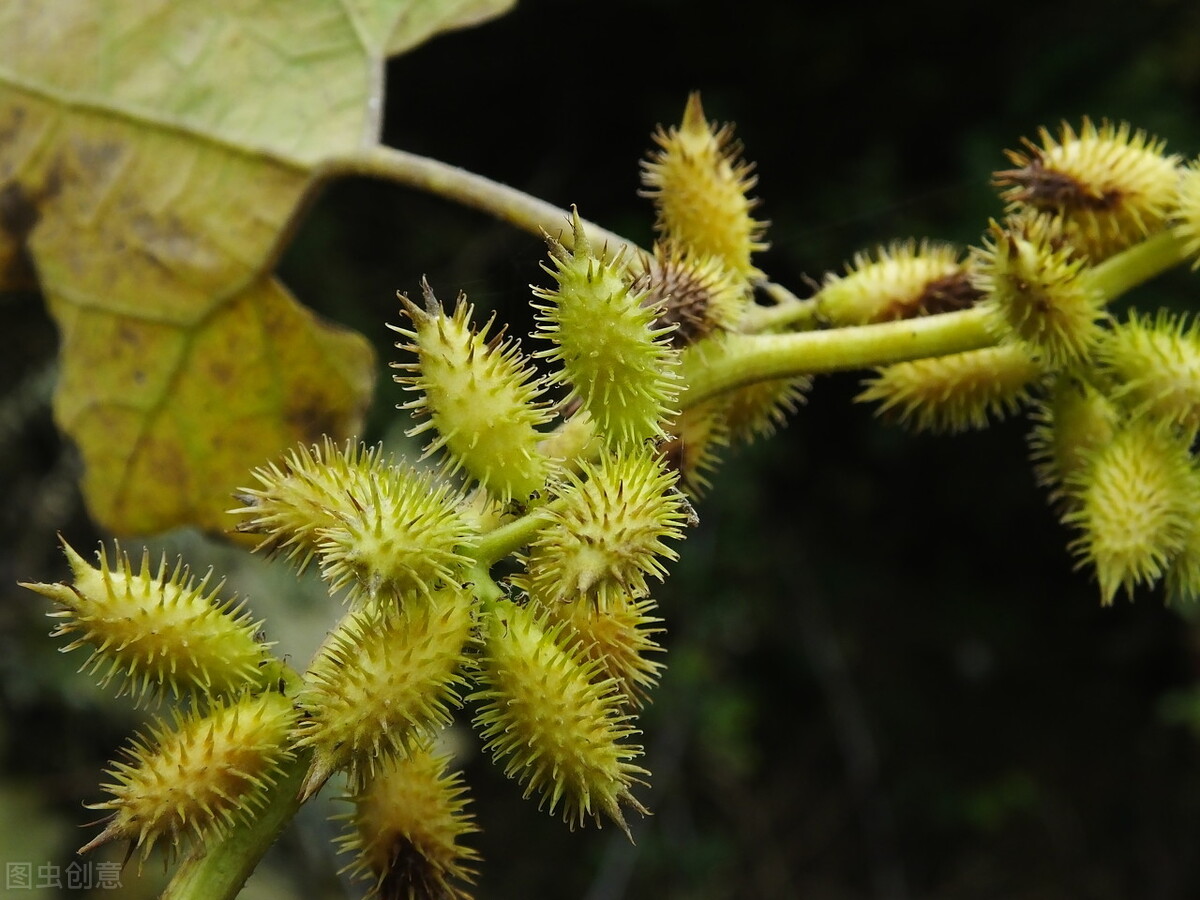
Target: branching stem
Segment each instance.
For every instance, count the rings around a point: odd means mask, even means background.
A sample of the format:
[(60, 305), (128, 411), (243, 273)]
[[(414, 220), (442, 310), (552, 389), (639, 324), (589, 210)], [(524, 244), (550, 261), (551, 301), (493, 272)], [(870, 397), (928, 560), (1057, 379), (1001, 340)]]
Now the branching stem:
[(993, 345), (998, 341), (987, 325), (987, 313), (978, 307), (970, 310), (877, 324), (783, 334), (729, 335), (720, 354), (716, 354), (709, 364), (698, 370), (680, 402), (688, 408), (728, 390), (766, 380), (818, 373), (867, 368), (902, 361), (966, 351)]
[[(365, 176), (377, 178), (418, 189), (442, 197), (455, 203), (482, 211), (535, 235), (549, 234), (569, 249), (573, 243), (570, 212), (491, 179), (441, 161), (385, 146), (376, 146), (362, 152), (330, 159), (320, 168), (319, 177)], [(582, 227), (595, 248), (605, 246), (614, 254), (624, 247), (633, 252), (638, 249), (636, 244), (617, 234), (585, 220)]]

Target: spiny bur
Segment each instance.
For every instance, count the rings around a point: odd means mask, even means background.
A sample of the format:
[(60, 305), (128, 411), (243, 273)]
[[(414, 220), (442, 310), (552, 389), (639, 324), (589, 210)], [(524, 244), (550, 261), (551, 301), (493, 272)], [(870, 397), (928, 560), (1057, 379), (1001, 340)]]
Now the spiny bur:
[(820, 320), (832, 325), (860, 325), (969, 308), (982, 297), (982, 292), (972, 281), (968, 264), (960, 260), (960, 250), (948, 244), (924, 241), (920, 242), (906, 241), (878, 248), (874, 254), (858, 253), (843, 275), (828, 273), (814, 299)]
[(631, 289), (641, 298), (640, 303), (658, 312), (656, 324), (660, 327), (673, 329), (668, 333), (672, 346), (681, 349), (715, 332), (735, 330), (738, 322), (750, 302), (749, 293), (744, 282), (724, 268), (719, 259), (712, 257), (699, 257), (673, 245), (661, 243), (655, 245), (653, 254), (639, 256), (632, 271)]
[(812, 385), (812, 379), (806, 375), (788, 379), (771, 379), (744, 386), (730, 391), (725, 399), (723, 411), (724, 420), (731, 440), (742, 443), (750, 443), (756, 439), (769, 437), (782, 427), (806, 400), (806, 394)]
[(205, 713), (176, 714), (173, 727), (160, 720), (150, 726), (148, 734), (134, 739), (126, 751), (127, 760), (115, 763), (108, 774), (115, 780), (103, 786), (112, 798), (88, 807), (112, 812), (102, 833), (79, 850), (80, 854), (113, 840), (129, 840), (145, 861), (155, 845), (165, 841), (174, 852), (189, 834), (200, 846), (226, 832), (233, 824), (250, 822), (267, 803), (267, 792), (279, 779), (282, 764), (294, 756), (287, 739), (297, 717), (291, 700), (280, 693), (270, 691), (215, 704)]
[(643, 195), (652, 198), (657, 212), (656, 228), (663, 239), (694, 254), (719, 258), (725, 268), (748, 282), (763, 276), (750, 260), (753, 254), (768, 247), (763, 239), (768, 224), (754, 219), (751, 213), (759, 202), (747, 195), (756, 183), (752, 165), (741, 159), (741, 145), (734, 140), (732, 125), (718, 126), (707, 121), (698, 92), (689, 95), (680, 127), (659, 128), (652, 138), (658, 146), (642, 164)]
[(1180, 157), (1163, 153), (1166, 144), (1123, 122), (1115, 125), (1106, 121), (1098, 127), (1087, 117), (1078, 132), (1064, 121), (1056, 140), (1045, 127), (1040, 130), (1041, 146), (1025, 138), (1023, 150), (1005, 152), (1016, 168), (995, 172), (994, 183), (1004, 188), (1010, 211), (1032, 208), (1061, 220), (1063, 232), (1081, 253), (1096, 263), (1163, 228), (1176, 203)]
[(1070, 546), (1081, 562), (1095, 571), (1104, 605), (1109, 605), (1122, 587), (1131, 595), (1137, 584), (1153, 585), (1160, 578), (1173, 558), (1185, 547), (1200, 509), (1188, 442), (1161, 423), (1140, 417), (1116, 430), (1110, 441), (1091, 452), (1088, 463), (1068, 478), (1066, 488), (1073, 505), (1064, 519), (1081, 532)]
[(1194, 431), (1200, 426), (1200, 325), (1184, 316), (1161, 312), (1155, 318), (1133, 314), (1124, 322), (1114, 327), (1098, 349), (1097, 358), (1100, 370), (1112, 380), (1114, 398), (1138, 413)]
[(664, 664), (653, 657), (663, 652), (663, 648), (654, 637), (663, 631), (661, 618), (652, 614), (658, 607), (652, 598), (612, 597), (607, 608), (601, 609), (588, 602), (561, 602), (538, 605), (550, 626), (565, 625), (560, 638), (568, 647), (581, 653), (583, 658), (599, 665), (598, 677), (616, 681), (623, 697), (637, 709), (649, 699), (649, 692), (657, 683)]
[(1029, 435), (1029, 444), (1036, 477), (1039, 484), (1050, 489), (1050, 500), (1064, 509), (1072, 508), (1066, 488), (1068, 482), (1079, 483), (1094, 454), (1111, 442), (1120, 425), (1122, 417), (1117, 407), (1106, 394), (1084, 380), (1068, 375), (1060, 375), (1053, 381), (1047, 396), (1037, 401), (1031, 415), (1034, 426)]
[[(1193, 519), (1183, 546), (1170, 562), (1165, 578), (1165, 585), (1167, 602), (1176, 604), (1197, 601), (1200, 597), (1200, 523)], [(1200, 469), (1193, 467), (1190, 473), (1192, 482), (1190, 489), (1193, 497), (1200, 498)]]
[(443, 584), (452, 583), (470, 559), (464, 554), (476, 535), (459, 511), (463, 497), (431, 474), (403, 466), (391, 466), (378, 479), (370, 481), (355, 499), (353, 512), (341, 515), (337, 524), (322, 530), (318, 547), (322, 574), (335, 592), (348, 587), (350, 597), (391, 602), (410, 594), (429, 596)]
[(238, 531), (267, 535), (258, 547), (276, 551), (288, 548), (303, 568), (314, 556), (333, 591), (346, 590), (349, 599), (391, 602), (408, 593), (427, 595), (453, 578), (468, 560), (463, 553), (476, 534), (459, 511), (463, 499), (452, 487), (431, 474), (383, 457), (377, 448), (367, 450), (350, 443), (338, 450), (326, 442), (325, 446), (293, 449), (284, 466), (272, 465), (254, 471), (258, 486), (238, 490), (246, 506), (232, 511), (248, 517)]
[(467, 810), (467, 797), (460, 773), (446, 773), (447, 760), (424, 747), (415, 747), (403, 756), (383, 757), (358, 790), (347, 798), (354, 810), (336, 817), (346, 822), (347, 830), (338, 840), (340, 852), (353, 854), (353, 860), (342, 870), (356, 880), (372, 884), (368, 896), (384, 898), (429, 898), (439, 900), (469, 900), (466, 885), (473, 881), (476, 873), (471, 864), (479, 860), (479, 853), (462, 843), (462, 838), (479, 830)]
[[(715, 454), (718, 447), (726, 443), (749, 443), (757, 438), (769, 436), (782, 426), (804, 401), (812, 382), (810, 377), (802, 375), (790, 378), (764, 380), (730, 390), (704, 403), (712, 416), (706, 428), (714, 439), (708, 446), (695, 449), (694, 454)], [(730, 352), (730, 343), (723, 334), (715, 334), (682, 350), (680, 371), (685, 383), (690, 383), (695, 374), (716, 363)], [(694, 415), (679, 428), (672, 425), (669, 429), (673, 436), (682, 436), (686, 428), (696, 434), (698, 421)]]
[(396, 346), (416, 354), (416, 362), (392, 364), (411, 373), (395, 378), (419, 396), (402, 407), (427, 420), (410, 430), (410, 436), (429, 431), (435, 432), (426, 449), (426, 456), (445, 448), (447, 471), (463, 470), (492, 494), (506, 501), (514, 499), (523, 504), (543, 490), (553, 464), (537, 447), (544, 436), (537, 430), (552, 417), (542, 398), (543, 386), (516, 343), (504, 340), (502, 331), (489, 340), (490, 320), (477, 330), (470, 324), (473, 311), (461, 294), (452, 315), (448, 317), (427, 283), (423, 282), (424, 310), (401, 295), (400, 300), (413, 327), (390, 326), (410, 341)]
[(1029, 239), (1035, 236), (1026, 232), (1010, 232), (993, 222), (984, 250), (979, 251), (975, 261), (979, 286), (987, 292), (986, 304), (995, 333), (1003, 340), (1024, 340), (1049, 366), (1057, 368), (1077, 361), (1092, 351), (1104, 334), (1103, 324), (1108, 320), (1104, 295), (1089, 283), (1084, 260), (1075, 256), (1069, 249), (1056, 249), (1051, 243)]
[(244, 517), (236, 529), (239, 533), (263, 535), (255, 550), (273, 555), (282, 553), (303, 571), (316, 555), (323, 530), (337, 525), (342, 516), (355, 513), (356, 496), (363, 497), (371, 482), (383, 476), (389, 467), (389, 461), (383, 458), (380, 446), (369, 447), (349, 440), (340, 448), (327, 436), (320, 444), (292, 448), (281, 462), (272, 462), (251, 472), (257, 486), (239, 488), (234, 496), (244, 505), (229, 512)]
[(92, 653), (81, 669), (99, 675), (102, 686), (120, 679), (120, 693), (131, 693), (139, 703), (148, 697), (160, 698), (164, 695), (200, 697), (222, 696), (264, 686), (278, 671), (278, 664), (259, 635), (262, 623), (251, 619), (238, 602), (218, 598), (221, 584), (209, 590), (210, 573), (198, 582), (181, 563), (168, 570), (165, 555), (153, 570), (146, 550), (136, 574), (126, 553), (115, 547), (116, 561), (111, 563), (102, 545), (98, 554), (99, 565), (94, 568), (63, 540), (63, 544), (74, 578), (74, 584), (27, 584), (23, 585), (55, 601), (60, 608), (49, 615), (60, 620), (52, 635), (74, 638), (63, 652), (90, 645)]
[(1192, 160), (1185, 166), (1180, 169), (1174, 209), (1172, 217), (1174, 234), (1182, 242), (1186, 256), (1192, 258), (1191, 266), (1193, 270), (1200, 268), (1200, 158)]
[(647, 814), (630, 790), (650, 773), (630, 761), (642, 755), (642, 747), (626, 741), (635, 734), (615, 680), (598, 677), (599, 667), (562, 642), (560, 626), (551, 626), (532, 607), (501, 601), (484, 617), (479, 679), (481, 689), (470, 698), (482, 704), (474, 721), (496, 762), (505, 761), (505, 774), (525, 784), (525, 798), (535, 793), (551, 814), (560, 809), (571, 828), (604, 815), (629, 834), (622, 807)]
[(464, 675), (473, 627), (473, 601), (468, 592), (456, 587), (442, 590), (427, 598), (410, 598), (399, 608), (368, 607), (351, 614), (330, 634), (307, 671), (299, 703), (306, 714), (298, 728), (296, 746), (313, 748), (313, 761), (302, 791), (305, 796), (317, 791), (332, 772), (348, 766), (356, 777), (370, 771), (381, 756), (400, 755), (429, 739), (449, 723), (452, 709), (461, 706), (459, 688), (467, 682)]
[(599, 460), (583, 464), (580, 474), (566, 473), (565, 486), (555, 503), (547, 505), (540, 513), (546, 523), (528, 549), (525, 574), (514, 577), (513, 581), (543, 603), (570, 602), (590, 603), (604, 609), (628, 594), (638, 597), (648, 594), (647, 577), (664, 578), (664, 562), (676, 559), (678, 554), (663, 541), (682, 538), (682, 525), (689, 521), (690, 506), (674, 488), (677, 476), (666, 469), (658, 455), (650, 448), (603, 454)]
[(579, 216), (575, 212), (573, 245), (570, 251), (556, 242), (551, 242), (552, 267), (543, 267), (558, 282), (555, 289), (533, 287), (538, 327), (536, 335), (555, 345), (535, 354), (561, 366), (552, 376), (552, 382), (569, 386), (568, 402), (578, 399), (607, 443), (634, 445), (664, 435), (664, 422), (675, 414), (675, 402), (681, 387), (676, 371), (679, 359), (668, 338), (677, 326), (659, 324), (660, 306), (646, 303), (646, 294), (629, 287), (627, 268), (621, 259), (593, 255)]
[(693, 497), (702, 496), (712, 485), (711, 477), (719, 465), (721, 451), (730, 444), (729, 428), (724, 414), (725, 404), (723, 397), (688, 407), (670, 424), (670, 438), (658, 445), (667, 468), (678, 473), (680, 486)]
[(859, 402), (879, 402), (878, 413), (897, 413), (901, 421), (916, 430), (949, 433), (982, 428), (1015, 412), (1030, 401), (1032, 389), (1045, 369), (1026, 344), (1012, 343), (949, 355), (899, 363), (879, 369), (875, 376), (855, 399)]

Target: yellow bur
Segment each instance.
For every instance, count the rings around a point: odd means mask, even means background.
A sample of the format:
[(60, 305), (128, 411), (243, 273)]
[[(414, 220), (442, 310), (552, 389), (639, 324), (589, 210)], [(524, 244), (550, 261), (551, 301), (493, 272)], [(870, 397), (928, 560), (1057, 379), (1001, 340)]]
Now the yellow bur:
[(582, 654), (583, 658), (599, 665), (602, 676), (617, 681), (624, 698), (636, 708), (640, 708), (649, 698), (649, 692), (657, 683), (664, 664), (651, 657), (665, 650), (653, 637), (664, 631), (662, 618), (652, 615), (658, 605), (650, 598), (635, 599), (613, 597), (605, 610), (587, 602), (560, 602), (537, 605), (545, 612), (548, 624), (565, 626), (561, 634), (562, 641)]
[(1200, 426), (1200, 331), (1195, 320), (1162, 311), (1156, 317), (1131, 315), (1128, 320), (1115, 327), (1100, 347), (1097, 355), (1101, 370), (1114, 382), (1113, 397), (1136, 412), (1194, 431)]
[(967, 352), (899, 363), (879, 369), (875, 376), (855, 399), (859, 402), (879, 401), (878, 413), (895, 413), (915, 430), (952, 433), (972, 429), (982, 429), (992, 421), (1010, 415), (1030, 400), (1032, 388), (1045, 369), (1024, 343), (1012, 343)]
[(752, 174), (753, 165), (741, 160), (741, 146), (734, 140), (732, 126), (717, 127), (706, 120), (698, 92), (689, 95), (681, 126), (658, 130), (653, 137), (658, 147), (642, 165), (643, 193), (653, 199), (657, 212), (657, 228), (664, 241), (696, 255), (719, 257), (725, 267), (748, 282), (763, 275), (751, 262), (751, 255), (768, 247), (762, 239), (768, 223), (755, 220), (750, 213), (759, 203), (747, 195), (758, 179)]
[(480, 689), (471, 699), (484, 702), (474, 720), (496, 761), (505, 760), (505, 774), (525, 784), (525, 798), (536, 792), (551, 814), (561, 807), (564, 819), (573, 827), (605, 815), (628, 833), (622, 810), (623, 805), (646, 815), (646, 811), (629, 790), (650, 773), (630, 761), (642, 755), (642, 747), (624, 741), (637, 733), (622, 707), (622, 698), (613, 679), (598, 678), (598, 666), (560, 642), (560, 627), (550, 627), (533, 609), (502, 600), (486, 616), (482, 627), (484, 647), (479, 674)]
[(1010, 223), (1010, 230), (993, 223), (986, 246), (977, 255), (978, 284), (988, 293), (984, 302), (995, 332), (1002, 340), (1025, 340), (1050, 367), (1058, 367), (1080, 360), (1093, 350), (1104, 335), (1103, 323), (1108, 319), (1104, 295), (1089, 282), (1085, 260), (1024, 223)]
[(628, 282), (626, 268), (620, 258), (611, 259), (604, 253), (594, 256), (577, 212), (574, 217), (573, 249), (569, 250), (557, 243), (550, 244), (553, 268), (543, 267), (557, 281), (557, 289), (535, 288), (538, 330), (535, 335), (552, 342), (554, 346), (535, 355), (560, 364), (551, 381), (570, 387), (569, 400), (577, 398), (596, 424), (601, 436), (610, 445), (635, 445), (664, 435), (664, 423), (673, 416), (681, 384), (677, 373), (678, 355), (668, 340), (676, 325), (659, 325), (660, 304), (645, 304), (647, 293), (634, 290)]
[(90, 646), (93, 652), (82, 668), (99, 675), (102, 686), (119, 678), (122, 692), (134, 695), (139, 703), (148, 696), (221, 696), (265, 685), (280, 672), (268, 645), (258, 638), (262, 623), (251, 619), (236, 601), (218, 599), (220, 585), (208, 590), (209, 576), (197, 581), (181, 563), (169, 571), (164, 556), (156, 571), (151, 569), (148, 553), (144, 554), (140, 571), (135, 573), (126, 554), (117, 549), (113, 565), (101, 546), (98, 567), (91, 566), (64, 541), (63, 545), (74, 576), (74, 584), (27, 584), (23, 585), (55, 601), (60, 609), (48, 615), (61, 620), (53, 635), (75, 638), (63, 651)]
[(861, 325), (970, 308), (983, 294), (971, 280), (969, 266), (959, 260), (959, 250), (948, 244), (925, 241), (918, 243), (906, 241), (879, 248), (874, 254), (858, 253), (844, 275), (827, 274), (814, 299), (819, 318), (832, 325)]
[(1177, 203), (1180, 157), (1164, 153), (1165, 143), (1123, 123), (1103, 122), (1099, 127), (1085, 117), (1078, 132), (1064, 121), (1056, 140), (1046, 128), (1040, 129), (1040, 145), (1025, 139), (1023, 151), (1005, 151), (1015, 168), (994, 173), (994, 184), (1005, 188), (1003, 195), (1012, 213), (1031, 209), (1051, 217), (1075, 251), (1096, 263), (1162, 229)]
[(359, 790), (348, 798), (355, 809), (337, 817), (348, 822), (348, 831), (338, 838), (339, 849), (356, 857), (343, 870), (357, 880), (373, 882), (372, 894), (385, 898), (438, 898), (442, 900), (465, 900), (470, 896), (462, 885), (474, 880), (475, 870), (469, 865), (479, 859), (478, 853), (460, 842), (463, 837), (479, 830), (465, 809), (467, 802), (460, 773), (446, 774), (446, 760), (423, 747), (414, 747), (406, 756), (383, 758)]
[(430, 474), (383, 458), (377, 448), (367, 449), (348, 444), (339, 451), (326, 442), (325, 446), (293, 450), (284, 466), (272, 465), (255, 471), (258, 486), (238, 492), (247, 505), (233, 512), (249, 516), (239, 531), (266, 535), (258, 547), (276, 551), (285, 550), (303, 566), (314, 556), (319, 560), (322, 575), (335, 591), (347, 589), (350, 599), (392, 602), (407, 594), (429, 595), (454, 577), (469, 561), (462, 551), (476, 535), (461, 513), (462, 496)]
[(1060, 505), (1071, 506), (1066, 489), (1068, 482), (1077, 480), (1096, 452), (1112, 440), (1120, 421), (1119, 411), (1110, 399), (1092, 385), (1073, 377), (1060, 375), (1053, 383), (1048, 397), (1039, 402), (1033, 411), (1032, 418), (1035, 423), (1029, 437), (1031, 456), (1038, 483), (1049, 488), (1051, 500)]
[(229, 512), (245, 517), (236, 529), (238, 533), (262, 535), (254, 550), (274, 554), (283, 554), (303, 571), (314, 558), (324, 529), (337, 525), (341, 516), (354, 511), (354, 497), (363, 496), (371, 481), (379, 477), (387, 467), (379, 446), (369, 447), (349, 441), (339, 448), (328, 436), (321, 443), (291, 449), (281, 462), (273, 462), (252, 471), (255, 486), (240, 488), (234, 496), (244, 505)]
[(372, 606), (349, 615), (327, 639), (305, 676), (306, 686), (299, 701), (306, 714), (298, 730), (297, 747), (312, 746), (314, 760), (302, 791), (306, 796), (317, 791), (332, 772), (347, 766), (360, 779), (375, 766), (379, 757), (400, 754), (426, 741), (450, 722), (451, 709), (461, 705), (458, 689), (466, 682), (462, 673), (473, 626), (472, 599), (468, 592), (457, 588), (439, 592), (428, 598), (410, 597), (399, 610)]
[(412, 329), (390, 326), (411, 342), (397, 347), (416, 353), (417, 362), (392, 364), (413, 374), (395, 377), (419, 396), (403, 407), (429, 419), (408, 432), (413, 435), (432, 430), (435, 434), (426, 449), (427, 456), (444, 447), (448, 455), (447, 470), (461, 469), (496, 497), (527, 503), (543, 491), (552, 463), (537, 447), (544, 436), (536, 430), (552, 417), (541, 398), (543, 389), (515, 342), (505, 342), (501, 334), (488, 340), (490, 321), (476, 331), (470, 321), (473, 310), (460, 295), (452, 316), (447, 316), (427, 283), (423, 283), (425, 310), (401, 296), (403, 307), (412, 324)]
[(1187, 441), (1161, 423), (1138, 418), (1115, 431), (1109, 443), (1096, 447), (1085, 464), (1068, 479), (1067, 490), (1074, 507), (1063, 518), (1081, 531), (1071, 545), (1081, 562), (1094, 568), (1105, 606), (1111, 603), (1122, 586), (1131, 595), (1136, 584), (1155, 584), (1174, 558), (1186, 546), (1200, 511), (1200, 498)]
[(677, 559), (677, 553), (663, 541), (681, 539), (682, 527), (693, 513), (685, 499), (675, 489), (677, 474), (667, 471), (661, 459), (649, 448), (603, 454), (597, 462), (583, 464), (579, 473), (564, 473), (565, 488), (558, 501), (539, 513), (547, 522), (530, 545), (524, 573), (513, 580), (541, 602), (575, 601), (607, 609), (611, 601), (647, 595), (647, 577), (664, 578), (666, 561)]
[(224, 704), (219, 702), (204, 716), (194, 711), (186, 716), (177, 715), (174, 729), (161, 721), (151, 726), (149, 734), (134, 740), (126, 752), (128, 761), (115, 763), (108, 773), (115, 781), (103, 786), (113, 798), (88, 808), (113, 811), (103, 831), (79, 851), (85, 852), (113, 840), (131, 840), (144, 860), (158, 842), (168, 842), (174, 851), (187, 834), (201, 844), (221, 835), (235, 823), (250, 822), (267, 803), (266, 792), (280, 777), (282, 764), (293, 757), (287, 741), (297, 715), (290, 699), (276, 692), (266, 692)]

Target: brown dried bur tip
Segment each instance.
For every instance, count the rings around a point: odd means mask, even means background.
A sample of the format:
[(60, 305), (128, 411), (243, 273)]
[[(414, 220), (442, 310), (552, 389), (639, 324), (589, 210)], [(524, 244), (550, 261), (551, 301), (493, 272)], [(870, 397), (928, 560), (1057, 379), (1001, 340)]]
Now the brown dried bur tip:
[(631, 291), (644, 294), (641, 305), (658, 310), (656, 328), (674, 327), (669, 338), (672, 345), (678, 349), (688, 346), (717, 331), (732, 329), (749, 299), (747, 291), (740, 281), (725, 271), (717, 259), (692, 257), (659, 244), (653, 256), (641, 258), (641, 271), (632, 280)]
[(1041, 146), (1023, 138), (1023, 149), (1005, 151), (1015, 168), (994, 172), (993, 183), (1002, 189), (1011, 213), (1029, 207), (1063, 220), (1068, 237), (1091, 261), (1099, 261), (1162, 229), (1177, 201), (1180, 157), (1164, 153), (1165, 143), (1123, 123), (1102, 122), (1099, 128), (1085, 117), (1078, 133), (1064, 122), (1056, 140), (1045, 127), (1039, 130)]

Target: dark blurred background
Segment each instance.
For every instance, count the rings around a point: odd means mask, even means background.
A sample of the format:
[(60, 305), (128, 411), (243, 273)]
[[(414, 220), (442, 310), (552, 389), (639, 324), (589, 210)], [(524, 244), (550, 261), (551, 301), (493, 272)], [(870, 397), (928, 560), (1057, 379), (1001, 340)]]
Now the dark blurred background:
[[(484, 861), (479, 898), (1016, 898), (1189, 898), (1200, 897), (1200, 756), (1193, 728), (1200, 645), (1191, 610), (1166, 608), (1158, 591), (1103, 609), (1088, 573), (1074, 571), (1068, 540), (1030, 474), (1022, 419), (958, 437), (912, 436), (852, 402), (861, 374), (822, 378), (785, 432), (733, 455), (719, 474), (659, 600), (668, 625), (669, 669), (642, 723), (653, 787), (639, 795), (656, 814), (635, 826), (636, 847), (611, 828), (569, 834), (473, 751), (465, 752)], [(1001, 208), (988, 179), (1020, 137), (1083, 116), (1130, 120), (1188, 158), (1200, 153), (1200, 7), (1183, 1), (1062, 3), (988, 8), (922, 0), (902, 5), (626, 0), (600, 5), (524, 0), (513, 13), (480, 29), (442, 36), (390, 66), (385, 141), (516, 185), (643, 243), (651, 241), (652, 210), (637, 194), (637, 167), (657, 123), (678, 121), (688, 91), (700, 89), (709, 118), (734, 121), (756, 169), (772, 246), (758, 264), (797, 292), (862, 249), (909, 236), (972, 243)], [(16, 580), (58, 580), (64, 573), (54, 531), (87, 548), (96, 540), (73, 486), (74, 458), (53, 433), (47, 406), (54, 330), (31, 296), (3, 296), (10, 347), (0, 360), (6, 390), (0, 422), (0, 547), (0, 845), (61, 862), (90, 835), (80, 798), (96, 801), (98, 774), (137, 718), (69, 674), (83, 659), (55, 654), (40, 599), (11, 587)], [(542, 242), (468, 210), (388, 184), (351, 180), (331, 186), (311, 207), (280, 270), (301, 301), (373, 338), (388, 361), (396, 290), (415, 292), (423, 274), (446, 300), (460, 289), (519, 333), (529, 331), (528, 283), (545, 281)], [(290, 835), (249, 890), (263, 896), (340, 896), (315, 813)], [(1135, 293), (1138, 308), (1195, 306), (1200, 282), (1175, 272)], [(395, 437), (402, 393), (383, 371), (368, 438)], [(269, 610), (288, 580), (247, 567), (238, 588)], [(168, 538), (199, 566), (242, 558), (186, 534)], [(301, 612), (318, 636), (328, 609), (300, 599)], [(150, 893), (159, 871), (128, 893)]]

